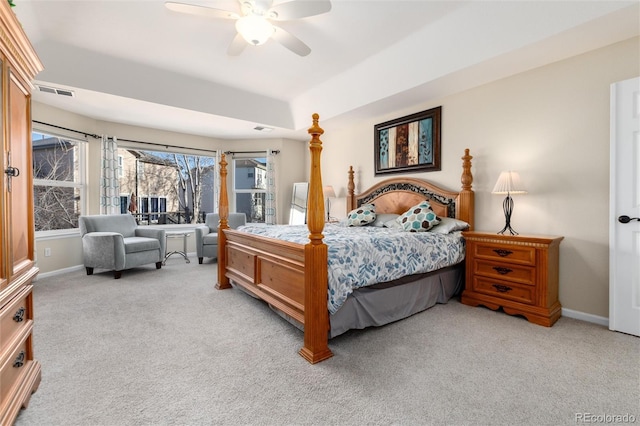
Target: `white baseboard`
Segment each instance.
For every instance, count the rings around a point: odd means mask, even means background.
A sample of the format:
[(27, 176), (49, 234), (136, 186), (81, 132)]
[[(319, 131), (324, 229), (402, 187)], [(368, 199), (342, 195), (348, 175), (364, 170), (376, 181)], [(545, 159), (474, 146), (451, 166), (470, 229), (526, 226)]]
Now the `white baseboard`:
[(56, 270), (44, 273), (39, 273), (34, 280), (35, 281), (36, 281), (41, 278), (45, 278), (53, 276), (61, 275), (75, 271), (84, 269), (84, 265), (78, 265), (70, 267)]
[[(37, 281), (39, 277), (40, 278), (45, 278), (53, 276), (56, 276), (84, 269), (84, 265), (77, 265), (75, 266), (69, 267), (48, 272), (44, 273), (39, 273), (33, 281)], [(188, 252), (187, 254), (192, 263), (195, 257), (197, 261), (197, 252)]]
[(569, 309), (562, 308), (562, 316), (566, 317), (585, 321), (593, 323), (607, 327), (609, 326), (609, 318), (586, 313)]

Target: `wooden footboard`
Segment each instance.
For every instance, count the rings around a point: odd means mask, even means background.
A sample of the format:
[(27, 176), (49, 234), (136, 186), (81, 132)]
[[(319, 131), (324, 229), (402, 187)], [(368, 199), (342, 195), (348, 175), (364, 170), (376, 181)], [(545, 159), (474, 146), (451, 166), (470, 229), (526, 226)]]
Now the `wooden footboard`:
[(225, 230), (226, 238), (226, 277), (253, 295), (265, 301), (300, 323), (304, 325), (304, 245), (267, 238), (230, 229)]

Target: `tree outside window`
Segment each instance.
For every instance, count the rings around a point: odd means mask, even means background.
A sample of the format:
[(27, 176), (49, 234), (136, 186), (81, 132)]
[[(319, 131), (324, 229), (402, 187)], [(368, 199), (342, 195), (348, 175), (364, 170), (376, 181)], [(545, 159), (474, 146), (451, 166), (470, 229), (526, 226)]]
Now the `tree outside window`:
[(78, 227), (78, 217), (82, 212), (82, 202), (84, 195), (84, 182), (82, 156), (85, 142), (53, 136), (33, 131), (32, 136), (33, 144), (34, 206), (35, 230), (40, 231), (71, 229)]
[[(213, 212), (214, 206), (215, 158), (211, 157), (141, 150), (128, 148), (119, 148), (119, 154), (123, 159), (120, 186), (123, 213), (128, 212), (135, 215), (140, 224), (171, 223), (191, 223), (202, 222), (205, 214)], [(135, 210), (131, 211), (131, 197), (135, 194)]]

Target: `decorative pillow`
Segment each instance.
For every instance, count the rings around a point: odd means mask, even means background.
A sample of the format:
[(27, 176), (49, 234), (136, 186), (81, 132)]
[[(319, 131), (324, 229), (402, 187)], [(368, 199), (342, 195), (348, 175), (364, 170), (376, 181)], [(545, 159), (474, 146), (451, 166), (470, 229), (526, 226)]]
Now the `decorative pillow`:
[(454, 218), (444, 217), (440, 217), (440, 221), (438, 225), (433, 227), (429, 232), (439, 233), (443, 234), (447, 234), (454, 231), (458, 231), (467, 229), (470, 225), (468, 223)]
[(429, 202), (425, 201), (411, 208), (396, 220), (401, 224), (405, 231), (414, 232), (422, 232), (427, 231), (439, 223), (439, 218), (431, 208)]
[(384, 214), (376, 214), (376, 218), (375, 220), (371, 225), (371, 226), (378, 227), (384, 227), (387, 222), (394, 221), (400, 216), (397, 214), (388, 213), (388, 214), (382, 213)]
[(361, 226), (368, 225), (376, 220), (375, 204), (364, 204), (359, 207), (349, 212), (347, 216), (347, 226)]

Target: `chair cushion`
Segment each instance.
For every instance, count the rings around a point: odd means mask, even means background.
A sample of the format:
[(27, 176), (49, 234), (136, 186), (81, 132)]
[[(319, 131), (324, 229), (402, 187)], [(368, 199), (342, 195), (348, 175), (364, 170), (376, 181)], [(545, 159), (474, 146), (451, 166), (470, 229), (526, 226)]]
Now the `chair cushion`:
[(214, 245), (218, 244), (218, 236), (217, 232), (213, 232), (203, 236), (203, 245)]
[(152, 250), (156, 249), (160, 249), (160, 241), (156, 239), (152, 238), (140, 237), (129, 237), (124, 239), (125, 253), (133, 253)]

